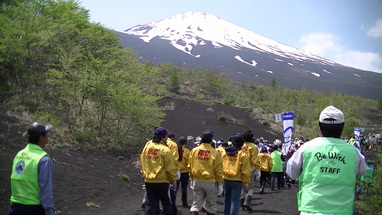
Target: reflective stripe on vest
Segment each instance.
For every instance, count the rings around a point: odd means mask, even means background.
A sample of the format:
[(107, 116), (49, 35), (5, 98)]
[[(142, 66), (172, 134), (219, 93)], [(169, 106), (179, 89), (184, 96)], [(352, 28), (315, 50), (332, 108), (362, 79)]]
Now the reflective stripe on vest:
[(13, 161), (13, 164), (11, 178), (11, 191), (12, 189), (11, 202), (14, 203), (18, 203), (28, 205), (40, 205), (41, 203), (39, 197), (38, 171), (38, 164), (42, 157), (48, 154), (36, 144), (29, 144), (17, 154)]
[(355, 188), (356, 176), (356, 152), (355, 148), (339, 138), (329, 138), (319, 137), (305, 144), (303, 154), (303, 170), (299, 178), (300, 190), (297, 195), (298, 201), (298, 207), (300, 211), (318, 213), (329, 213), (352, 214), (353, 210)]

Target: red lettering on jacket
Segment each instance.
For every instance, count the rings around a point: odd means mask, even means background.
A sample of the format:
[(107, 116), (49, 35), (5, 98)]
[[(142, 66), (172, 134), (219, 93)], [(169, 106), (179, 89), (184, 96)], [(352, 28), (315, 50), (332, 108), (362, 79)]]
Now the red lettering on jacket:
[(205, 150), (200, 150), (199, 149), (198, 156), (202, 156), (205, 157), (209, 156), (210, 152), (211, 151)]
[(151, 155), (149, 154), (153, 155), (157, 155), (157, 154), (159, 150), (159, 149), (150, 148), (147, 153), (147, 154)]

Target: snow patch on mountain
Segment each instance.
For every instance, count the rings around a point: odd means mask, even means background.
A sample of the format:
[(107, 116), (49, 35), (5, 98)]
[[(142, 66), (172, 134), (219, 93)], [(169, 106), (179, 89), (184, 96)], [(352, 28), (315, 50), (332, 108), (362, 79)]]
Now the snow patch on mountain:
[(255, 67), (257, 63), (256, 61), (252, 60), (252, 63), (249, 63), (244, 60), (239, 56), (237, 56), (239, 55), (235, 56), (235, 60), (236, 59), (241, 62), (251, 66)]
[(229, 47), (235, 50), (241, 50), (245, 48), (267, 53), (272, 53), (284, 58), (289, 58), (300, 61), (317, 61), (323, 64), (330, 65), (336, 64), (328, 60), (283, 44), (267, 38), (223, 20), (218, 17), (205, 12), (186, 12), (182, 14), (177, 14), (171, 17), (150, 23), (133, 27), (123, 32), (123, 33), (137, 36), (145, 42), (149, 42), (154, 38), (159, 37), (160, 39), (167, 40), (176, 48), (183, 52), (195, 57), (192, 53), (192, 49), (196, 46), (210, 43), (216, 48)]
[(320, 77), (321, 75), (319, 73), (308, 71), (309, 72), (313, 75), (317, 77)]
[(328, 71), (325, 69), (322, 70), (326, 73), (331, 74), (333, 73), (329, 71)]

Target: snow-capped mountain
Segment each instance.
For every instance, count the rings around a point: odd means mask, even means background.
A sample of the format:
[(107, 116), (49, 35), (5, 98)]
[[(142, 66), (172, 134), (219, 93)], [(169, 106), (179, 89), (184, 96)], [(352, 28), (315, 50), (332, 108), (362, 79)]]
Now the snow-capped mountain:
[(295, 88), (301, 88), (326, 91), (331, 90), (341, 91), (350, 94), (373, 98), (382, 98), (382, 74), (374, 73), (343, 66), (331, 61), (264, 37), (225, 21), (216, 16), (203, 12), (187, 12), (147, 24), (136, 26), (119, 33), (125, 46), (134, 48), (143, 60), (153, 62), (157, 64), (168, 63), (188, 68), (201, 67), (205, 69), (212, 69), (219, 73), (223, 73), (230, 78), (239, 81), (245, 81), (255, 84), (268, 84), (274, 79), (279, 86)]

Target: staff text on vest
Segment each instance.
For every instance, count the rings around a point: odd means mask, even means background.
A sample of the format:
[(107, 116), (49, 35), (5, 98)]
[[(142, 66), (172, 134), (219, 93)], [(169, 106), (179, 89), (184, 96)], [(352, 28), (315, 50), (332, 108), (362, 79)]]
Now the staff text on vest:
[(320, 167), (320, 172), (329, 173), (333, 173), (338, 174), (340, 171), (340, 169), (338, 168), (324, 167)]

